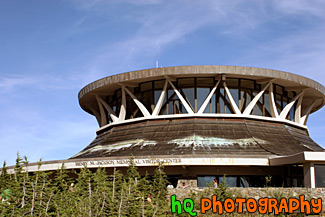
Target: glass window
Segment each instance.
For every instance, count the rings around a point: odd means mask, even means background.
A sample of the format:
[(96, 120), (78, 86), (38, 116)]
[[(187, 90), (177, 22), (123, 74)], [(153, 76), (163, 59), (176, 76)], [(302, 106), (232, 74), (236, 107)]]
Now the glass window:
[(217, 113), (221, 113), (221, 114), (225, 113), (225, 99), (224, 95), (225, 93), (224, 88), (220, 88), (219, 91), (218, 103), (217, 108), (218, 108)]
[(150, 113), (152, 113), (154, 108), (153, 98), (152, 91), (144, 91), (146, 92), (142, 92), (142, 100), (141, 100), (143, 104)]
[(230, 103), (225, 90), (223, 89), (225, 88), (220, 88), (219, 91), (220, 91), (219, 94), (219, 101), (217, 106), (218, 112), (219, 113), (224, 114), (222, 113), (231, 114), (233, 113), (232, 110)]
[(182, 88), (181, 92), (183, 96), (193, 109), (195, 106), (195, 88)]
[(231, 95), (237, 106), (239, 106), (239, 93), (238, 89), (229, 89)]
[[(252, 112), (252, 115), (257, 115), (262, 116), (263, 114), (263, 98), (260, 98), (255, 105)], [(253, 99), (258, 93), (257, 91), (253, 91)]]
[[(197, 112), (200, 109), (205, 100), (208, 96), (210, 92), (210, 88), (197, 88)], [(210, 111), (210, 107), (211, 99), (205, 110), (209, 109), (208, 110), (208, 114)]]
[(213, 181), (216, 177), (214, 176), (199, 176), (197, 177), (198, 187), (213, 187), (214, 183), (213, 185), (214, 181)]
[(325, 187), (325, 165), (314, 165), (315, 171), (315, 183), (316, 181), (315, 186), (318, 187)]
[[(237, 177), (233, 176), (226, 176), (225, 179), (225, 184), (230, 187), (237, 187)], [(223, 182), (223, 178), (225, 177), (219, 177), (219, 179), (218, 183), (222, 183)]]
[(269, 92), (270, 91), (266, 90), (263, 95), (264, 97), (264, 102), (265, 112), (265, 116), (270, 117), (272, 116), (271, 112), (270, 103), (269, 96)]
[[(154, 102), (156, 106), (157, 104), (162, 92), (162, 90), (155, 90), (154, 93)], [(163, 102), (163, 105), (166, 101), (166, 94)]]
[[(141, 113), (141, 117), (143, 116), (141, 112), (141, 111), (140, 112), (137, 106), (131, 97), (127, 94), (126, 95), (126, 119), (132, 119), (136, 117), (137, 116), (137, 118), (140, 114)], [(137, 115), (138, 111), (140, 113)]]
[(239, 109), (243, 112), (244, 110), (248, 105), (251, 101), (251, 90), (245, 89), (241, 89), (240, 92), (240, 98)]
[(239, 177), (240, 181), (240, 187), (250, 187), (249, 182), (249, 177)]
[[(198, 112), (207, 97), (216, 83), (217, 82), (214, 77), (192, 77), (190, 78), (180, 78), (173, 82), (173, 83), (193, 110), (194, 112)], [(227, 78), (226, 83), (229, 89), (231, 95), (241, 112), (245, 110), (254, 96), (256, 96), (268, 83), (256, 84), (255, 80), (231, 78)], [(128, 88), (143, 104), (149, 112), (153, 112), (161, 94), (166, 81), (166, 79), (141, 83), (138, 87), (133, 88), (128, 86)], [(225, 91), (221, 82), (219, 86), (205, 108), (204, 113), (230, 114), (234, 114), (234, 111), (230, 103), (228, 96)], [(166, 94), (161, 108), (160, 115), (166, 114), (184, 114), (188, 113), (184, 106), (171, 86), (168, 83), (168, 90)], [(278, 113), (280, 113), (283, 109), (292, 99), (297, 94), (293, 91), (286, 91), (281, 85), (273, 84), (275, 102)], [(269, 94), (269, 90), (267, 88), (252, 110), (251, 115), (257, 115), (271, 117), (271, 112)], [(118, 116), (121, 104), (122, 93), (121, 89), (117, 89), (113, 95), (106, 96), (106, 101), (113, 109)], [(127, 108), (127, 118), (133, 118), (143, 114), (142, 113), (126, 93), (127, 99), (127, 104), (132, 106)], [(286, 119), (293, 121), (294, 119), (294, 114), (296, 105), (294, 105), (287, 115)]]
[(282, 96), (277, 94), (275, 96), (275, 102), (278, 113), (280, 114), (282, 110)]

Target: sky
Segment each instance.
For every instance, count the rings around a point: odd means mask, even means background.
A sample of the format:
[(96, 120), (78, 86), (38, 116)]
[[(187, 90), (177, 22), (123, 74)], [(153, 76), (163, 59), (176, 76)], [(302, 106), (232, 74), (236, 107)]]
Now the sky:
[[(92, 81), (118, 73), (155, 67), (157, 59), (160, 67), (188, 65), (229, 65), (259, 67), (287, 71), (313, 79), (325, 85), (325, 0), (206, 0), (202, 1), (188, 0), (64, 0), (49, 1), (39, 0), (12, 0), (0, 2), (0, 164), (6, 161), (8, 165), (13, 165), (18, 151), (22, 157), (26, 155), (30, 162), (66, 159), (74, 155), (84, 148), (95, 138), (98, 125), (95, 118), (82, 110), (79, 105), (77, 95), (80, 89)], [(311, 137), (325, 149), (325, 109), (323, 108), (310, 116), (307, 123)]]

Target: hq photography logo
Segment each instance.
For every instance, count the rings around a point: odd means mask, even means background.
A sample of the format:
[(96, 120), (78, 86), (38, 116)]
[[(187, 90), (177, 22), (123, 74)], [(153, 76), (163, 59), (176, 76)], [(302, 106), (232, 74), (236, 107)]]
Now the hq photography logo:
[[(305, 200), (305, 195), (300, 195), (299, 198), (281, 198), (279, 201), (275, 198), (267, 198), (267, 197), (256, 200), (253, 198), (239, 198), (231, 199), (229, 198), (222, 202), (218, 200), (216, 195), (214, 195), (210, 198), (201, 198), (200, 203), (200, 208), (199, 212), (202, 214), (205, 214), (209, 211), (216, 214), (231, 213), (237, 212), (238, 213), (243, 213), (245, 208), (248, 213), (270, 214), (273, 213), (277, 215), (284, 212), (284, 213), (291, 214), (295, 212), (307, 214), (319, 214), (322, 210), (322, 199), (320, 198), (308, 200)], [(175, 214), (182, 214), (183, 212), (187, 213), (191, 216), (196, 216), (198, 212), (194, 210), (195, 205), (193, 200), (189, 198), (183, 200), (183, 202), (177, 200), (176, 195), (171, 195), (171, 212)]]

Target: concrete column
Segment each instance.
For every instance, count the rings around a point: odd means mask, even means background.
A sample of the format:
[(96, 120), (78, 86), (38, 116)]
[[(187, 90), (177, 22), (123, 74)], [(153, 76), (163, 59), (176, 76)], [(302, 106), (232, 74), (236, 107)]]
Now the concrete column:
[(315, 188), (315, 174), (314, 163), (308, 162), (304, 164), (304, 183), (305, 187), (311, 188)]

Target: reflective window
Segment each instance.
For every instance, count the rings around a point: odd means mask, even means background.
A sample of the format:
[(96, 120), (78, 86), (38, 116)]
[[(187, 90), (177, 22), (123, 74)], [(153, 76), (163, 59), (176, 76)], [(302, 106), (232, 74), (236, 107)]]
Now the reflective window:
[(212, 187), (214, 186), (214, 182), (213, 180), (217, 177), (213, 176), (198, 176), (197, 179), (197, 183), (198, 187)]
[[(253, 80), (227, 77), (225, 81), (220, 81), (219, 85), (206, 106), (203, 113), (235, 114), (234, 110), (231, 105), (228, 94), (227, 95), (222, 82), (225, 82), (234, 101), (242, 113), (255, 96), (264, 88), (267, 83), (260, 84)], [(179, 78), (173, 81), (173, 84), (194, 112), (198, 112), (206, 99), (218, 81), (213, 77), (188, 77), (186, 78)], [(161, 95), (164, 86), (166, 81), (165, 79), (140, 83), (137, 87), (127, 87), (146, 108), (151, 113), (153, 112)], [(167, 82), (167, 89), (159, 115), (187, 114), (188, 112), (170, 84)], [(285, 88), (277, 84), (273, 84), (273, 93), (275, 98), (275, 102), (278, 113), (280, 114), (285, 106), (293, 99), (296, 93), (292, 91), (286, 91)], [(262, 116), (271, 117), (270, 96), (269, 91), (267, 88), (252, 110), (251, 114)], [(120, 111), (122, 96), (122, 91), (118, 88), (113, 95), (106, 96), (106, 101), (112, 108), (118, 117)], [(133, 118), (142, 117), (143, 115), (131, 97), (126, 93), (127, 114), (126, 119)], [(286, 118), (292, 121), (294, 120), (294, 114), (296, 105), (294, 105), (289, 112)], [(108, 122), (111, 122), (109, 115), (107, 114)]]
[(219, 179), (218, 183), (222, 183), (223, 182), (223, 178), (225, 183), (228, 187), (237, 187), (237, 177), (233, 176), (227, 176), (225, 177), (219, 177)]
[[(197, 88), (197, 111), (199, 110), (211, 91), (210, 88)], [(207, 113), (211, 113), (210, 108), (211, 100), (210, 100), (208, 105), (207, 106), (205, 110)]]
[(315, 186), (318, 187), (325, 187), (325, 165), (314, 165), (315, 171), (315, 183), (316, 181)]

